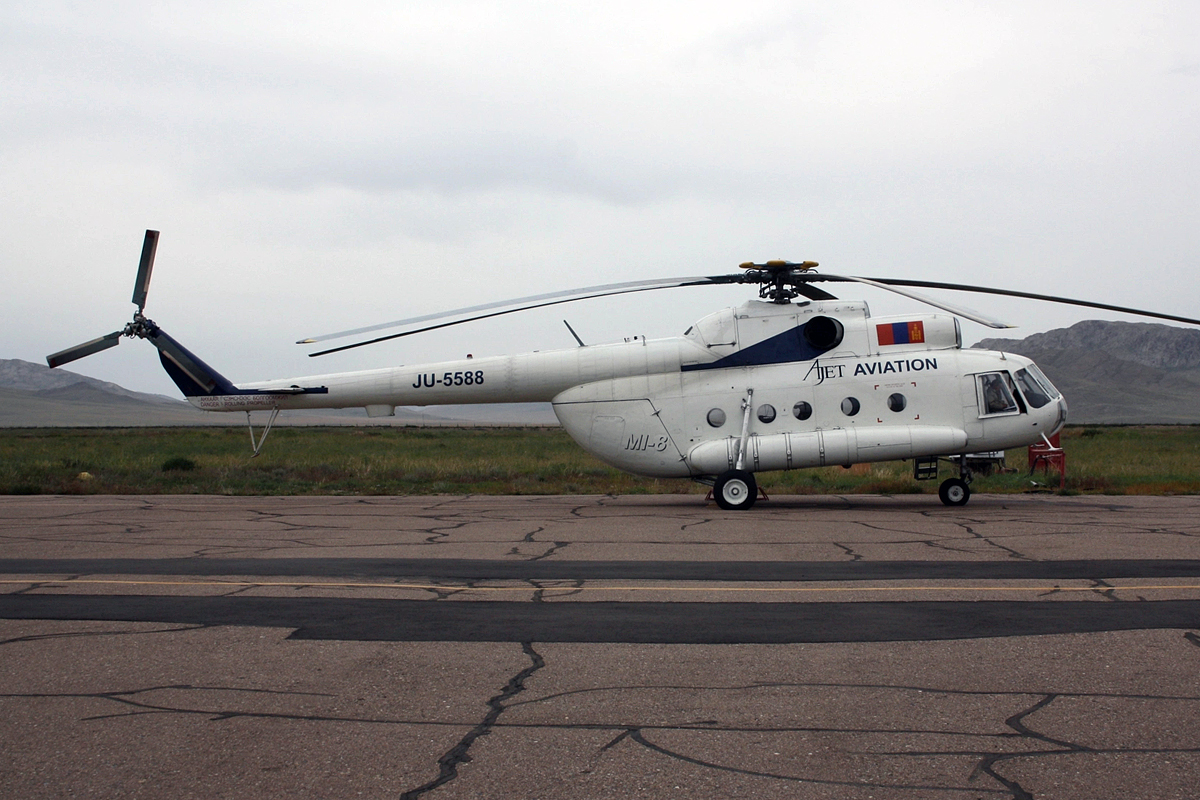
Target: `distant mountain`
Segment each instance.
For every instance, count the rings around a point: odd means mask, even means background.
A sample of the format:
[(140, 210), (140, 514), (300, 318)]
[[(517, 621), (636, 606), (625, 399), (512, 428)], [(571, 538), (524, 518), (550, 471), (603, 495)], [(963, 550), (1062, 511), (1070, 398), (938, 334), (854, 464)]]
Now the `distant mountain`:
[(116, 426), (191, 425), (211, 423), (204, 414), (185, 402), (160, 395), (135, 392), (113, 383), (92, 378), (62, 369), (51, 369), (44, 365), (15, 359), (9, 360), (0, 359), (0, 427)]
[(0, 387), (29, 392), (42, 392), (63, 389), (74, 386), (86, 386), (107, 394), (129, 398), (149, 403), (158, 403), (172, 405), (182, 405), (182, 401), (161, 395), (135, 392), (124, 388), (114, 383), (99, 380), (59, 368), (52, 369), (44, 365), (17, 359), (0, 359)]
[(972, 347), (1016, 353), (1032, 358), (1068, 399), (1070, 423), (1134, 424), (1173, 423), (1200, 424), (1200, 330), (1149, 323), (1106, 322), (1092, 320), (1020, 339), (984, 339)]
[(0, 427), (120, 427), (178, 425), (228, 424), (236, 420), (211, 420), (203, 413), (182, 402), (171, 404), (143, 401), (123, 395), (108, 392), (82, 383), (43, 391), (25, 391), (0, 387)]
[[(135, 392), (110, 382), (102, 381), (65, 370), (16, 359), (0, 359), (0, 427), (104, 427), (202, 425), (245, 425), (245, 416), (237, 413), (223, 414), (200, 411), (184, 401), (160, 395)], [(549, 403), (525, 403), (421, 408), (398, 408), (395, 417), (367, 419), (364, 409), (293, 411), (282, 414), (277, 425), (558, 425)]]

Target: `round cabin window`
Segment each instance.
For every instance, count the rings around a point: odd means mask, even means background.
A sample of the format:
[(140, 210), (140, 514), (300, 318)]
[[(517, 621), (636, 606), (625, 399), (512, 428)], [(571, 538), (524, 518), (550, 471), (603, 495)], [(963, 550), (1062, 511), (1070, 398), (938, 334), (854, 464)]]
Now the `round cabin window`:
[(813, 410), (812, 406), (808, 402), (800, 401), (793, 406), (792, 413), (799, 420), (807, 420), (812, 416)]
[(852, 417), (858, 414), (861, 409), (861, 405), (858, 399), (851, 397), (846, 397), (841, 403), (841, 409), (844, 414)]
[(765, 423), (772, 423), (776, 418), (776, 409), (771, 404), (763, 404), (758, 407), (757, 416), (760, 422)]
[(726, 421), (726, 414), (721, 408), (714, 408), (707, 413), (707, 421), (709, 425), (715, 428), (718, 428), (724, 425)]
[(901, 412), (907, 407), (907, 401), (904, 395), (899, 393), (895, 393), (890, 395), (887, 401), (889, 409), (893, 412)]

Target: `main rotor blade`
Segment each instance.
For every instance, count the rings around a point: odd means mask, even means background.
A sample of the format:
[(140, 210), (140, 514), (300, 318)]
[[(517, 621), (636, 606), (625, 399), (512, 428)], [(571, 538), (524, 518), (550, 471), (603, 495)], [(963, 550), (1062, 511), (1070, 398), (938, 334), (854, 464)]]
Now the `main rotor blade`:
[(110, 348), (119, 344), (123, 331), (116, 331), (82, 344), (60, 351), (48, 356), (46, 360), (49, 367), (54, 368), (87, 356)]
[(144, 310), (159, 236), (159, 231), (148, 229), (145, 234), (143, 247), (133, 295), (132, 302), (138, 306), (139, 312)]
[(488, 304), (429, 315), (311, 339), (302, 340), (299, 344), (317, 342), (361, 332), (369, 332), (395, 326), (456, 316), (466, 313), (511, 305), (515, 303), (527, 303), (520, 306), (427, 326), (321, 351), (310, 353), (309, 357), (320, 356), (438, 329), (528, 310), (582, 300), (622, 294), (691, 286), (737, 283), (745, 279), (740, 275), (725, 275), (721, 276), (702, 276), (641, 281), (590, 287)]
[[(921, 294), (897, 288), (890, 279), (875, 279), (856, 276), (805, 273), (794, 277), (801, 281), (814, 280), (823, 280), (855, 282), (886, 290), (962, 317), (989, 327), (1000, 329), (1011, 328), (1015, 326), (973, 310), (931, 298)], [(912, 285), (921, 285), (919, 282)]]
[(1179, 316), (1096, 302), (1018, 291), (968, 285), (901, 279), (877, 279), (872, 280), (885, 284), (981, 293), (1038, 300), (1118, 312), (1191, 324), (1200, 325), (1200, 320)]
[[(511, 311), (525, 311), (530, 308), (540, 308), (574, 300), (587, 300), (599, 297), (656, 289), (670, 289), (710, 283), (736, 283), (734, 275), (720, 275), (677, 278), (655, 278), (648, 281), (631, 281), (627, 283), (608, 283), (580, 289), (570, 289), (508, 300), (501, 300), (430, 314), (394, 320), (384, 323), (302, 339), (295, 344), (314, 344), (340, 338), (378, 331), (452, 317), (511, 306), (522, 306)], [(492, 317), (497, 314), (485, 314), (463, 322)], [(369, 344), (375, 341), (382, 342), (389, 336), (362, 343)]]

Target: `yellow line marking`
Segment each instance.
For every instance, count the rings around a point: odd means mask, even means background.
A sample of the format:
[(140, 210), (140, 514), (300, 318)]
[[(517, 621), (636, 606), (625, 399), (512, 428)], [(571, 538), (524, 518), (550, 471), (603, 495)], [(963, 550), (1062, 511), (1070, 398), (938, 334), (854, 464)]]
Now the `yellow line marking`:
[(53, 584), (65, 586), (84, 584), (89, 585), (106, 585), (247, 588), (269, 588), (274, 587), (297, 588), (388, 589), (433, 591), (494, 592), (568, 591), (645, 592), (771, 593), (940, 592), (1085, 592), (1108, 591), (1165, 591), (1200, 590), (1198, 584), (1158, 585), (1051, 586), (968, 586), (958, 585), (936, 586), (784, 586), (778, 587), (756, 586), (660, 586), (598, 585), (572, 586), (473, 586), (450, 584), (366, 583), (357, 582), (189, 581), (100, 579), (34, 579), (25, 580), (0, 579), (0, 584), (10, 585)]

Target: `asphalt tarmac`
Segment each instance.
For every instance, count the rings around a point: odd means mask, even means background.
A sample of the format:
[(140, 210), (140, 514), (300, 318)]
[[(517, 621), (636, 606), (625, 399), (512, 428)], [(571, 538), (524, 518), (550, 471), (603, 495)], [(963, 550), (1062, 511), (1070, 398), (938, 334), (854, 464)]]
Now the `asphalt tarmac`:
[(694, 496), (319, 498), (116, 497), (0, 497), (0, 797), (369, 798), (1193, 798), (1200, 783), (1200, 498), (977, 496), (965, 508), (946, 508), (931, 496), (774, 497), (748, 512), (724, 512)]

